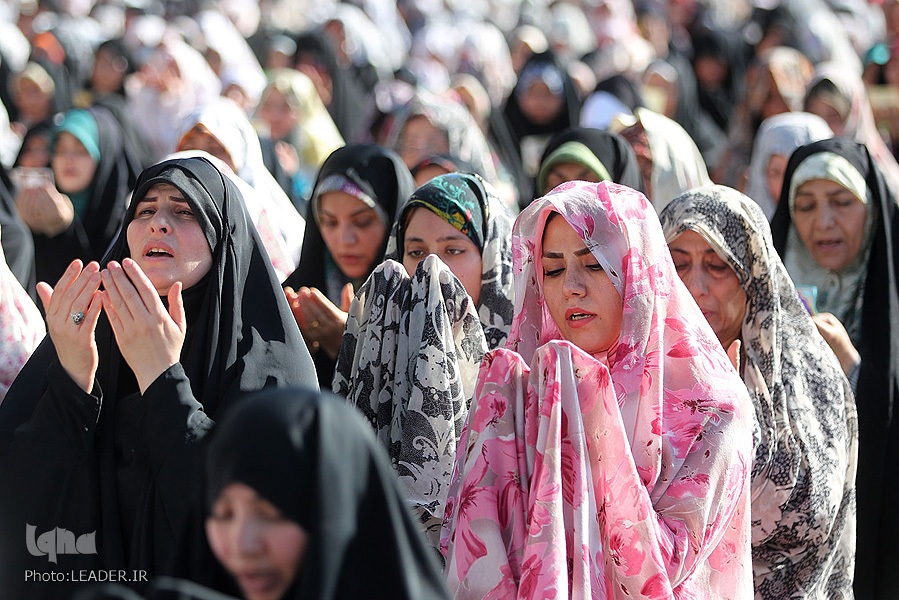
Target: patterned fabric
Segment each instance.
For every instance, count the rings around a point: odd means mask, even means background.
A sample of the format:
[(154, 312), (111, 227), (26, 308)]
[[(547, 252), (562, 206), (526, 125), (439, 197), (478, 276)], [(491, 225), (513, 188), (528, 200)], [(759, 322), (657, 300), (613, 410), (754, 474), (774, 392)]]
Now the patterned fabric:
[[(488, 354), (483, 364), (455, 469), (442, 538), (449, 585), (458, 598), (751, 598), (752, 592), (749, 552), (749, 472), (751, 464), (752, 410), (747, 392), (692, 298), (678, 280), (652, 207), (642, 194), (616, 184), (569, 182), (526, 208), (515, 224), (513, 242), (516, 283), (516, 316), (507, 346)], [(592, 357), (561, 338), (543, 302), (542, 238), (545, 221), (556, 210), (578, 232), (623, 298), (622, 333), (606, 357)]]
[(464, 174), (460, 175), (452, 173), (432, 179), (414, 192), (407, 203), (404, 212), (418, 206), (427, 208), (447, 222), (470, 239), (480, 250), (483, 246), (485, 216), (481, 206), (482, 201), (476, 191), (479, 185), (482, 190), (485, 186), (478, 181), (478, 177)]
[(0, 403), (5, 397), (8, 389), (34, 350), (44, 337), (46, 332), (42, 316), (25, 290), (10, 270), (7, 264), (2, 247), (0, 247)]
[(638, 123), (621, 131), (621, 135), (631, 142), (638, 157), (648, 158), (652, 166), (649, 178), (644, 172), (644, 185), (657, 212), (660, 212), (669, 201), (681, 193), (692, 188), (712, 183), (705, 163), (695, 143), (681, 125), (665, 116), (642, 107), (634, 111)]
[(739, 192), (723, 186), (710, 186), (687, 192), (667, 206), (660, 218), (669, 242), (687, 230), (698, 232), (736, 273), (749, 300), (741, 334), (743, 353), (741, 360), (744, 379), (754, 403), (758, 423), (755, 460), (752, 471), (752, 541), (756, 596), (760, 598), (851, 598), (855, 543), (855, 481), (858, 429), (854, 399), (839, 364), (802, 305), (788, 273), (775, 250), (766, 217), (757, 203)]
[(462, 285), (436, 256), (430, 256), (421, 262), (413, 277), (408, 276), (402, 264), (388, 259), (375, 270), (357, 294), (350, 309), (332, 388), (360, 410), (376, 431), (378, 439), (386, 447), (406, 493), (405, 497), (422, 523), (433, 545), (437, 547), (449, 482), (464, 421), (467, 415), (479, 363), (486, 350), (483, 334), (470, 299)]
[(482, 286), (477, 312), (484, 330), (488, 348), (493, 349), (503, 345), (509, 332), (513, 315), (513, 279), (511, 237), (512, 217), (492, 186), (477, 175), (463, 174), (446, 174), (433, 179), (418, 189), (400, 212), (389, 237), (386, 257), (401, 262), (403, 233), (407, 211), (415, 206), (425, 206), (455, 226), (463, 220), (462, 213), (471, 214), (463, 219), (471, 223), (468, 227), (479, 231), (477, 237), (487, 241), (482, 243), (472, 239), (481, 251), (482, 269)]

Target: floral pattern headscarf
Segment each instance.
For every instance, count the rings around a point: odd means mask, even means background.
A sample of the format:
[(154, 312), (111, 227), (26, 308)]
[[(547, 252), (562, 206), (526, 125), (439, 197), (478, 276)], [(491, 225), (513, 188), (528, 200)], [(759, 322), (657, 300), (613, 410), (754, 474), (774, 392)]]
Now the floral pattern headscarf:
[(747, 312), (741, 329), (743, 377), (753, 400), (758, 424), (755, 459), (752, 472), (752, 545), (756, 598), (780, 599), (787, 593), (807, 597), (851, 597), (855, 542), (855, 482), (858, 424), (853, 396), (839, 364), (800, 301), (797, 292), (773, 244), (766, 216), (754, 201), (734, 189), (723, 186), (710, 186), (689, 191), (670, 203), (659, 217), (669, 242), (688, 230), (698, 232), (733, 270), (747, 295)]
[(436, 177), (416, 190), (399, 213), (388, 241), (386, 257), (402, 262), (404, 231), (408, 211), (416, 207), (426, 207), (468, 236), (481, 252), (482, 268), (482, 283), (479, 304), (476, 308), (489, 349), (501, 347), (505, 341), (512, 321), (514, 291), (513, 287), (511, 237), (512, 217), (492, 186), (480, 177), (472, 174), (450, 173)]
[[(480, 373), (447, 504), (442, 542), (447, 562), (447, 580), (457, 598), (752, 598), (749, 550), (749, 477), (752, 443), (752, 410), (746, 389), (686, 288), (679, 282), (653, 208), (642, 194), (617, 184), (570, 182), (531, 204), (517, 219), (513, 232), (516, 314), (506, 347), (487, 354)], [(562, 338), (544, 303), (541, 237), (551, 212), (558, 212), (591, 250), (624, 302), (620, 336), (606, 357), (593, 357)]]

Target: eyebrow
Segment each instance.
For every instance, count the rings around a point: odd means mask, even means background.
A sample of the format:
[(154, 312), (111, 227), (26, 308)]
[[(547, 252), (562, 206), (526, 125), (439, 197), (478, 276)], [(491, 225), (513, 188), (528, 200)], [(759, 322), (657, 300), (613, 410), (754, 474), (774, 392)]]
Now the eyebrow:
[[(564, 254), (557, 252), (544, 252), (542, 255), (543, 258), (558, 259), (564, 258)], [(574, 252), (574, 256), (580, 257), (588, 254), (592, 254), (592, 252), (589, 248), (585, 247), (581, 249)]]
[[(142, 203), (158, 203), (158, 196), (154, 195), (148, 195), (138, 201), (138, 205)], [(181, 197), (172, 197), (169, 199), (173, 202), (177, 203), (190, 204), (185, 198)]]
[[(669, 247), (669, 253), (679, 253), (687, 255), (691, 254), (690, 252), (684, 249), (675, 247)], [(706, 255), (710, 253), (717, 255), (714, 249), (710, 247), (702, 252), (703, 255)]]
[[(455, 234), (441, 237), (436, 239), (436, 242), (440, 243), (450, 241), (456, 241), (465, 239), (469, 239), (464, 234), (458, 233), (460, 234)], [(416, 242), (417, 243), (424, 243), (424, 239), (417, 237), (408, 237), (404, 239), (406, 243)]]
[[(358, 216), (367, 212), (377, 212), (372, 208), (367, 206), (350, 214), (349, 217), (352, 218)], [(337, 218), (338, 215), (329, 212), (319, 207), (320, 215), (323, 216), (327, 216), (331, 218)]]

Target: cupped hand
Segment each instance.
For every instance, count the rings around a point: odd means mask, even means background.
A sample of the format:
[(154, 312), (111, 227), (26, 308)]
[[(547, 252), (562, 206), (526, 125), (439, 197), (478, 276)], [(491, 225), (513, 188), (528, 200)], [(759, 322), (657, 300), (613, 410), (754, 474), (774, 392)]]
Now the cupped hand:
[(118, 345), (123, 357), (134, 372), (141, 394), (166, 370), (179, 361), (187, 329), (186, 318), (181, 292), (182, 284), (177, 281), (168, 292), (169, 310), (166, 309), (152, 284), (136, 262), (127, 258), (120, 263), (111, 262), (102, 273), (104, 289), (102, 300)]
[(80, 388), (89, 393), (93, 387), (99, 360), (95, 337), (95, 330), (102, 303), (102, 294), (99, 290), (101, 279), (99, 263), (91, 262), (83, 268), (81, 260), (74, 260), (54, 287), (44, 282), (37, 283), (37, 291), (45, 309), (48, 331), (55, 347), (60, 365)]
[(851, 340), (848, 333), (843, 325), (835, 315), (826, 312), (814, 315), (812, 318), (819, 332), (836, 355), (844, 374), (849, 374), (852, 369), (860, 360), (860, 355)]
[(19, 194), (16, 200), (16, 205), (20, 215), (26, 224), (33, 231), (53, 238), (65, 231), (74, 220), (74, 208), (69, 197), (61, 193), (53, 186), (49, 184), (36, 187), (23, 189)]
[(324, 350), (331, 358), (336, 358), (342, 341), (347, 319), (347, 313), (353, 298), (353, 285), (348, 282), (341, 292), (341, 308), (337, 307), (322, 293), (316, 288), (303, 287), (295, 293), (290, 287), (284, 289), (294, 317), (307, 343), (313, 351), (320, 349)]

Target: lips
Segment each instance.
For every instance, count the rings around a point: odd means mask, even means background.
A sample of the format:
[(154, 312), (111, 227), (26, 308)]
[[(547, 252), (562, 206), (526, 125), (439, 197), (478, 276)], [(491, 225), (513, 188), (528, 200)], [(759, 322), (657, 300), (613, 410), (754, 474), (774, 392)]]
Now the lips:
[(152, 242), (147, 244), (146, 244), (142, 252), (142, 256), (149, 259), (160, 258), (174, 258), (174, 252), (170, 246), (159, 242)]
[(824, 251), (829, 251), (837, 249), (843, 245), (843, 241), (838, 239), (826, 239), (816, 241), (815, 244), (818, 248)]
[(253, 572), (246, 572), (237, 574), (238, 583), (246, 595), (257, 594), (272, 591), (277, 588), (278, 583), (278, 579), (272, 571), (255, 571)]
[(565, 318), (566, 322), (570, 327), (575, 328), (583, 327), (595, 319), (596, 314), (587, 311), (578, 307), (574, 307), (567, 310), (565, 314)]

